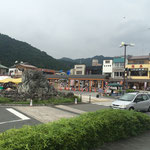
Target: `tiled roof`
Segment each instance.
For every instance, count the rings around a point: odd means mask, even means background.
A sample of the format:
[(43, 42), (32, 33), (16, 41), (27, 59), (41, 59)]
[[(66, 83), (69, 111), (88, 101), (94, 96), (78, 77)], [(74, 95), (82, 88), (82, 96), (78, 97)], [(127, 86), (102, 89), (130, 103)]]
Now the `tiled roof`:
[(142, 59), (149, 59), (150, 57), (149, 55), (144, 55), (146, 56), (132, 56), (127, 59), (131, 60)]
[(104, 75), (46, 75), (47, 78), (53, 78), (66, 79), (71, 78), (74, 79), (72, 78), (77, 79), (104, 79), (107, 77)]

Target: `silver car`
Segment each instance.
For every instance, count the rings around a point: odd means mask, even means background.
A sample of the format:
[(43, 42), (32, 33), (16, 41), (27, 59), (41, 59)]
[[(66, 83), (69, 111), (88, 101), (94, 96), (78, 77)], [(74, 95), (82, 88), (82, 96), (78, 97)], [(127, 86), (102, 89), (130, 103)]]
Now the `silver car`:
[(112, 102), (111, 107), (114, 109), (126, 109), (130, 110), (143, 111), (150, 111), (150, 93), (129, 93), (125, 94), (118, 99), (116, 101)]

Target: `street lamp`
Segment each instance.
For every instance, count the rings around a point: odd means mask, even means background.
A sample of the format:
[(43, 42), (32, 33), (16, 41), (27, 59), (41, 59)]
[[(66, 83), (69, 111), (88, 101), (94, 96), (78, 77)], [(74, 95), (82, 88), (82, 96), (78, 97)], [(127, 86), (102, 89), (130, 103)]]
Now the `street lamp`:
[(125, 91), (125, 87), (126, 83), (125, 85), (126, 82), (125, 77), (125, 73), (126, 69), (125, 71), (126, 65), (126, 47), (129, 46), (134, 46), (134, 44), (129, 44), (122, 42), (120, 46), (120, 47), (124, 47), (124, 74), (123, 78), (124, 76), (123, 80), (124, 79), (123, 83), (123, 87)]

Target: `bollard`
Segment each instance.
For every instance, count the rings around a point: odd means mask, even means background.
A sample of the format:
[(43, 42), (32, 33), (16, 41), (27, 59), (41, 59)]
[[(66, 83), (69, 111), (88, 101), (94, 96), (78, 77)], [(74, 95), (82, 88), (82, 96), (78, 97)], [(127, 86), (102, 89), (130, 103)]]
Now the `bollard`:
[(80, 94), (80, 99), (82, 103), (82, 94)]
[(75, 104), (77, 104), (77, 98), (75, 98)]
[(32, 106), (32, 98), (30, 101), (30, 106)]
[(89, 103), (91, 103), (91, 95), (89, 95)]

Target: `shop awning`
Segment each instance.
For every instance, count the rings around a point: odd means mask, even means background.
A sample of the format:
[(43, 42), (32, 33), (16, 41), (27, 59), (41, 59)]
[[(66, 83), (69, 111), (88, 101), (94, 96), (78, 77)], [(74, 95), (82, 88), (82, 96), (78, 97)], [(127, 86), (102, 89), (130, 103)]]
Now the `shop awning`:
[(115, 87), (121, 87), (123, 86), (117, 83), (109, 83), (108, 86)]
[(8, 79), (0, 80), (0, 83), (5, 83), (12, 82), (16, 84), (18, 84), (22, 82), (22, 78), (6, 78)]

